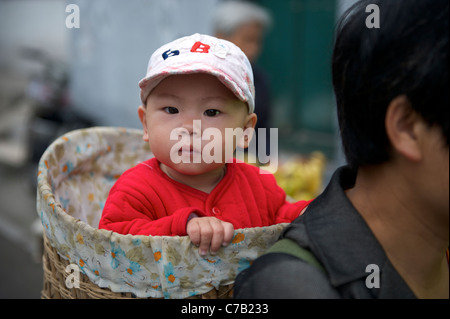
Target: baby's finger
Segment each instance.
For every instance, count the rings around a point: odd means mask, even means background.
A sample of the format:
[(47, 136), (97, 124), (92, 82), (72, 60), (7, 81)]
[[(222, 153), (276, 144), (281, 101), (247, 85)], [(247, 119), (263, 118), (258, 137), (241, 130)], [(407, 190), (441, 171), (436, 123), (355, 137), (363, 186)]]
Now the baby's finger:
[(200, 226), (198, 222), (198, 219), (196, 218), (197, 219), (193, 219), (188, 223), (187, 228), (187, 234), (190, 238), (191, 241), (194, 245), (199, 246), (201, 238), (200, 230)]
[(211, 242), (213, 235), (213, 229), (210, 224), (211, 223), (203, 223), (200, 229), (200, 234), (199, 253), (202, 257), (203, 256), (207, 255)]
[(227, 246), (231, 241), (233, 239), (234, 233), (234, 227), (231, 223), (225, 222), (223, 222), (224, 232), (223, 242), (222, 244), (223, 246)]
[(213, 236), (212, 236), (210, 248), (211, 254), (216, 254), (219, 249), (222, 245), (224, 241), (225, 229), (223, 224), (224, 223), (218, 220), (215, 220), (215, 221), (211, 223), (213, 230)]

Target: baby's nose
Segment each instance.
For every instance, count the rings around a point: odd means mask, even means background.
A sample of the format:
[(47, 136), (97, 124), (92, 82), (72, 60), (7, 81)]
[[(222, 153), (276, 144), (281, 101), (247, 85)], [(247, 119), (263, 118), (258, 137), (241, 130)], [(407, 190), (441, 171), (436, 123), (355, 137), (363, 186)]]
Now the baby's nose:
[(182, 127), (188, 131), (190, 135), (201, 135), (201, 120), (192, 119), (188, 119), (183, 122)]

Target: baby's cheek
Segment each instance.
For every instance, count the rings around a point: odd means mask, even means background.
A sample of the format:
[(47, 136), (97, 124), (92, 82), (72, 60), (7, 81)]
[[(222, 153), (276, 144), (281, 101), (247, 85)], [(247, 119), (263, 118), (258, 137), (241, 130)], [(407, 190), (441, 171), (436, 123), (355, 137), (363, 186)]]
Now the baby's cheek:
[(149, 145), (152, 152), (155, 156), (155, 157), (159, 159), (167, 157), (170, 157), (170, 152), (172, 144), (176, 142), (172, 141), (171, 141), (167, 138), (165, 139), (161, 137), (157, 134), (153, 135), (149, 135)]

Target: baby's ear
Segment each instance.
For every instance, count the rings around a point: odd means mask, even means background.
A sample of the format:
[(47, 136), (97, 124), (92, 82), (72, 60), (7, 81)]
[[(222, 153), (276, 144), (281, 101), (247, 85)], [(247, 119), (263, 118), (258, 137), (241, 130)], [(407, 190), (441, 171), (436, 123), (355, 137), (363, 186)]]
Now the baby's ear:
[(142, 106), (142, 105), (138, 107), (138, 115), (143, 127), (144, 134), (143, 135), (143, 140), (148, 142), (149, 139), (148, 132), (146, 117), (146, 110), (145, 106)]
[(253, 113), (247, 116), (245, 125), (243, 129), (244, 129), (244, 133), (237, 143), (237, 146), (243, 149), (249, 148), (248, 147), (254, 135), (256, 123), (257, 123), (257, 114)]

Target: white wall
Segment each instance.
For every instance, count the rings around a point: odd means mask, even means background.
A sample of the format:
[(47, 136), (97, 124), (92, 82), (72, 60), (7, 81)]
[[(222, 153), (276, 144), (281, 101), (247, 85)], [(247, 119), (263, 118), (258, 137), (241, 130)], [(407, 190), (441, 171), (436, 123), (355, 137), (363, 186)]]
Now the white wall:
[(102, 125), (141, 127), (137, 114), (137, 108), (140, 103), (138, 81), (145, 76), (148, 61), (153, 51), (162, 45), (184, 35), (195, 33), (210, 33), (210, 16), (218, 0), (135, 0), (131, 1), (117, 0), (71, 0), (67, 3), (76, 3), (80, 9), (80, 28), (68, 30), (70, 61), (72, 76), (72, 100), (83, 113), (91, 114)]

